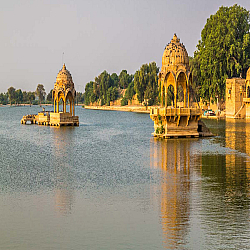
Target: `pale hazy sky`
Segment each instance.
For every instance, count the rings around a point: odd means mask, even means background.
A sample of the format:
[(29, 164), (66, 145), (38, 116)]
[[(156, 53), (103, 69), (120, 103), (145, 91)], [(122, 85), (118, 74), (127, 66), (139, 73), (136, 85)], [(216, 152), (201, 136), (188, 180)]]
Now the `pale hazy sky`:
[(221, 5), (230, 6), (236, 3), (250, 10), (250, 0), (233, 1), (229, 0), (124, 0), (93, 0), (89, 1), (79, 0), (0, 0), (0, 28), (1, 32), (0, 47), (1, 52), (0, 59), (0, 92), (6, 92), (10, 86), (24, 90), (35, 90), (38, 83), (44, 84), (47, 93), (52, 89), (58, 72), (62, 66), (62, 55), (64, 51), (64, 61), (72, 76), (77, 91), (83, 92), (86, 83), (92, 80), (105, 69), (110, 73), (116, 72), (118, 75), (122, 69), (127, 69), (129, 73), (134, 73), (144, 63), (155, 61), (160, 68), (161, 60), (165, 45), (169, 42), (175, 32), (185, 45), (190, 56), (193, 56), (202, 30), (208, 17), (216, 12)]

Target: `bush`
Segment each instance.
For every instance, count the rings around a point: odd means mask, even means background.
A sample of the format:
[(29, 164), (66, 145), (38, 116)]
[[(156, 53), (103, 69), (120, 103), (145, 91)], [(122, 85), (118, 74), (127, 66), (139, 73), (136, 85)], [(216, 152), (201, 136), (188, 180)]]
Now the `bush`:
[(156, 132), (156, 134), (159, 134), (159, 127), (157, 127)]
[(159, 133), (160, 131), (160, 135), (161, 134), (165, 133), (165, 127), (164, 129), (163, 124), (160, 128)]

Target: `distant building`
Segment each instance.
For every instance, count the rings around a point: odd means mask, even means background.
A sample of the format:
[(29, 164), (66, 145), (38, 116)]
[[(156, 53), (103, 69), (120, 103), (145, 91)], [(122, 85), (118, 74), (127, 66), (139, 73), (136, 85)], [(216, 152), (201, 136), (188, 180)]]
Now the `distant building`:
[(226, 118), (242, 119), (246, 118), (250, 118), (250, 67), (247, 72), (247, 74), (246, 79), (238, 78), (227, 79), (226, 82), (226, 98), (225, 102), (226, 106)]

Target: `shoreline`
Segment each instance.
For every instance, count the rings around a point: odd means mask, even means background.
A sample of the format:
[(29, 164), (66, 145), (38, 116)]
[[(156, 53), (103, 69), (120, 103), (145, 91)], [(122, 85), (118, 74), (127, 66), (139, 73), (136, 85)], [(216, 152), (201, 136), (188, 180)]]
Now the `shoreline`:
[(150, 108), (151, 106), (146, 107), (144, 106), (91, 106), (85, 105), (84, 107), (85, 109), (98, 110), (116, 111), (132, 112), (141, 113), (145, 113), (149, 114), (150, 112)]

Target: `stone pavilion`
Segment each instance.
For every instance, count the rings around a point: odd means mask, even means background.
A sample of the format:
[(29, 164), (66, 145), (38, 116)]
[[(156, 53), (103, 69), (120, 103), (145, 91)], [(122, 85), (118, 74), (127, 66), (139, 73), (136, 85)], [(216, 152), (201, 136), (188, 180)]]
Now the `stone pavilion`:
[[(53, 92), (54, 112), (48, 111), (42, 110), (44, 111), (38, 113), (38, 115), (27, 115), (22, 118), (21, 123), (25, 125), (28, 121), (32, 124), (44, 125), (57, 126), (69, 125), (74, 126), (79, 126), (79, 117), (75, 115), (75, 103), (76, 93), (72, 77), (70, 73), (66, 68), (64, 63), (62, 68), (59, 72), (56, 79), (54, 86)], [(62, 104), (62, 109), (59, 111), (60, 105), (60, 101)], [(67, 104), (69, 104), (69, 108), (67, 111)]]
[[(162, 58), (162, 65), (158, 82), (161, 92), (161, 106), (151, 109), (150, 117), (154, 122), (154, 136), (163, 138), (178, 137), (198, 137), (201, 135), (198, 131), (198, 121), (200, 120), (202, 113), (202, 109), (198, 108), (190, 108), (190, 100), (189, 93), (192, 79), (189, 64), (188, 54), (185, 47), (175, 33), (173, 38), (169, 44), (165, 48)], [(180, 88), (183, 96), (182, 106), (177, 102), (180, 91)], [(171, 94), (173, 97), (171, 103), (168, 103), (170, 98), (167, 96)]]

